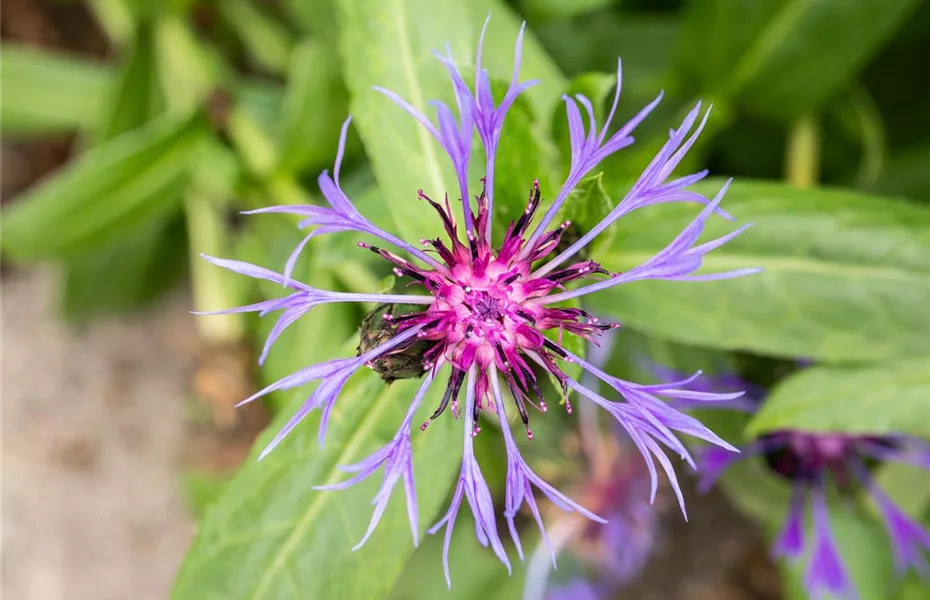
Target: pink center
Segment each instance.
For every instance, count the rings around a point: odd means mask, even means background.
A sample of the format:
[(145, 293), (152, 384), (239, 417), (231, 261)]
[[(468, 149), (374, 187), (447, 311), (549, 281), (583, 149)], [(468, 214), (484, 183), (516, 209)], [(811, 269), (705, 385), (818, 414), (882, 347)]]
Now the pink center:
[[(522, 420), (527, 423), (525, 404), (535, 397), (541, 410), (546, 408), (530, 365), (539, 361), (566, 386), (565, 376), (553, 361), (568, 358), (563, 350), (540, 333), (552, 329), (588, 338), (617, 325), (599, 322), (583, 310), (575, 308), (552, 308), (540, 303), (539, 299), (573, 281), (605, 272), (595, 261), (584, 261), (535, 277), (531, 275), (534, 263), (545, 260), (557, 247), (568, 222), (529, 242), (523, 237), (540, 203), (539, 182), (534, 182), (527, 208), (518, 220), (510, 224), (499, 248), (493, 248), (485, 235), (471, 235), (463, 242), (458, 237), (448, 199), (445, 208), (421, 192), (419, 196), (437, 210), (449, 239), (449, 244), (438, 238), (421, 240), (440, 259), (429, 268), (420, 267), (386, 250), (363, 243), (359, 244), (394, 263), (396, 275), (409, 277), (424, 286), (434, 299), (425, 311), (392, 317), (400, 330), (419, 325), (417, 340), (431, 342), (423, 355), (424, 365), (430, 368), (442, 358), (454, 367), (452, 379), (446, 395), (432, 418), (438, 417), (450, 402), (455, 411), (455, 395), (467, 370), (478, 366), (475, 409), (484, 405), (489, 383), (488, 371), (492, 363), (507, 382), (513, 394)], [(485, 232), (490, 209), (483, 192), (478, 199), (479, 212), (473, 216), (474, 231)]]

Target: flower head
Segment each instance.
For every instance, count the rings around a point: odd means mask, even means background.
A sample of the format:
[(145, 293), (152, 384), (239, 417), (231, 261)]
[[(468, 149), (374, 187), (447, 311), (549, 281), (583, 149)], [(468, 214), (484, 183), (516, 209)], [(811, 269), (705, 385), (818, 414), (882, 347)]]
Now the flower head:
[[(690, 111), (619, 205), (576, 242), (553, 258), (567, 221), (550, 228), (579, 181), (609, 155), (633, 143), (632, 131), (649, 115), (659, 98), (608, 136), (620, 95), (619, 64), (617, 91), (606, 123), (598, 127), (591, 102), (581, 95), (565, 99), (571, 143), (569, 175), (534, 228), (533, 223), (544, 202), (538, 182), (531, 183), (526, 211), (506, 228), (500, 246), (492, 247), (495, 156), (507, 108), (533, 83), (518, 83), (523, 30), (516, 43), (514, 74), (504, 99), (497, 105), (491, 96), (488, 76), (482, 69), (479, 48), (476, 90), (469, 90), (448, 53), (440, 58), (451, 74), (458, 115), (441, 102), (434, 102), (436, 122), (394, 93), (377, 88), (415, 118), (448, 154), (456, 173), (464, 232), (460, 232), (453, 204), (418, 192), (415, 196), (439, 214), (446, 235), (422, 240), (418, 248), (381, 229), (359, 213), (338, 184), (349, 120), (343, 126), (332, 178), (326, 171), (318, 179), (327, 206), (278, 206), (251, 212), (293, 213), (303, 217), (301, 227), (315, 227), (292, 253), (281, 275), (245, 263), (208, 259), (217, 264), (250, 276), (277, 281), (291, 289), (286, 297), (230, 310), (282, 313), (265, 348), (290, 324), (318, 304), (329, 302), (367, 302), (411, 305), (422, 310), (382, 316), (393, 328), (392, 338), (354, 358), (340, 359), (305, 368), (265, 388), (246, 402), (275, 390), (295, 387), (316, 380), (322, 382), (266, 450), (270, 451), (309, 411), (321, 409), (320, 440), (322, 444), (329, 414), (349, 376), (360, 368), (419, 343), (427, 375), (393, 441), (366, 459), (345, 469), (358, 474), (335, 487), (346, 487), (383, 469), (383, 483), (365, 541), (377, 523), (394, 485), (403, 479), (415, 543), (418, 529), (415, 491), (409, 438), (413, 414), (442, 371), (450, 372), (442, 399), (422, 428), (447, 411), (464, 418), (463, 449), (460, 474), (448, 512), (430, 531), (446, 528), (445, 568), (448, 580), (448, 542), (459, 510), (466, 501), (475, 517), (477, 538), (510, 567), (499, 535), (493, 501), (472, 447), (472, 438), (479, 433), (482, 413), (498, 415), (507, 451), (507, 485), (504, 515), (519, 549), (519, 539), (512, 519), (523, 504), (528, 506), (542, 529), (534, 494), (539, 491), (562, 509), (601, 520), (542, 480), (522, 459), (510, 429), (507, 412), (514, 409), (531, 439), (530, 410), (547, 411), (537, 372), (548, 372), (557, 380), (565, 398), (571, 389), (609, 412), (647, 460), (653, 496), (657, 485), (654, 460), (658, 460), (680, 494), (672, 467), (662, 445), (694, 464), (675, 432), (697, 436), (725, 448), (733, 449), (696, 420), (665, 404), (660, 398), (690, 397), (706, 402), (730, 399), (737, 395), (687, 391), (693, 377), (671, 386), (643, 386), (610, 376), (544, 334), (550, 331), (594, 340), (617, 324), (602, 322), (581, 309), (558, 306), (565, 301), (641, 279), (705, 280), (741, 276), (753, 270), (697, 275), (703, 256), (742, 232), (745, 226), (718, 239), (698, 244), (705, 223), (714, 213), (729, 218), (719, 207), (727, 185), (711, 199), (688, 189), (707, 172), (669, 179), (703, 127), (707, 112), (695, 130), (701, 105)], [(313, 236), (338, 231), (355, 231), (379, 242), (361, 241), (358, 245), (392, 263), (394, 272), (419, 286), (421, 294), (351, 294), (323, 291), (291, 280), (292, 268), (306, 244)], [(687, 201), (704, 205), (690, 224), (657, 255), (627, 273), (610, 273), (594, 260), (570, 260), (595, 237), (623, 215), (649, 205)], [(558, 365), (576, 362), (619, 393), (624, 401), (610, 401), (569, 376)], [(471, 190), (468, 173), (472, 137), (477, 129), (487, 160), (483, 189)], [(462, 386), (465, 400), (458, 404)]]
[[(702, 469), (701, 487), (706, 490), (732, 463), (753, 456), (762, 456), (776, 473), (790, 481), (793, 489), (789, 510), (781, 531), (772, 548), (773, 554), (793, 560), (802, 559), (807, 543), (811, 546), (805, 584), (812, 597), (821, 597), (826, 593), (847, 597), (855, 595), (851, 580), (830, 528), (829, 509), (826, 494), (830, 482), (842, 492), (849, 493), (858, 486), (865, 489), (877, 504), (891, 541), (898, 572), (913, 568), (923, 574), (929, 574), (925, 553), (930, 552), (930, 532), (903, 512), (876, 483), (867, 466), (870, 461), (891, 461), (907, 463), (930, 470), (930, 443), (905, 436), (873, 436), (807, 432), (787, 430), (767, 434), (741, 449), (741, 454), (725, 454), (711, 448), (704, 453), (700, 462)], [(810, 540), (805, 540), (805, 508), (810, 502), (813, 526)]]

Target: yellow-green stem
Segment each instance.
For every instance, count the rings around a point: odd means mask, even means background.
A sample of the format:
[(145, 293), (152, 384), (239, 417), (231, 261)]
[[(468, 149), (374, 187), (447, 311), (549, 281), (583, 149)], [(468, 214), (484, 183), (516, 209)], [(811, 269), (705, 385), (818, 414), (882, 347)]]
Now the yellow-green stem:
[(818, 182), (820, 166), (820, 130), (818, 121), (812, 115), (806, 115), (795, 122), (789, 131), (786, 150), (785, 165), (785, 177), (788, 182), (797, 187), (804, 188), (815, 186)]
[[(195, 190), (187, 196), (185, 207), (190, 250), (193, 305), (195, 311), (216, 311), (238, 305), (234, 280), (229, 272), (205, 261), (200, 255), (224, 256), (228, 254), (227, 236), (220, 209), (205, 196)], [(245, 325), (242, 314), (221, 315), (197, 317), (195, 321), (198, 332), (203, 341), (217, 343), (236, 343), (244, 337)]]

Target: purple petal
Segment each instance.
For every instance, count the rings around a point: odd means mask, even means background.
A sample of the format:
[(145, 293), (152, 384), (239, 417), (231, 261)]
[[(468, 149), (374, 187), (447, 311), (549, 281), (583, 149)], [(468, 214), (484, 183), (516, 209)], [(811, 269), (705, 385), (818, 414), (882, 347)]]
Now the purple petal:
[(451, 538), (451, 532), (461, 504), (463, 495), (469, 504), (475, 519), (476, 535), (481, 545), (490, 545), (496, 556), (506, 567), (510, 574), (511, 566), (498, 533), (491, 494), (474, 454), (472, 431), (477, 424), (472, 422), (475, 394), (476, 367), (472, 366), (468, 373), (464, 414), (463, 456), (460, 474), (453, 499), (448, 510), (442, 519), (429, 529), (429, 533), (434, 535), (441, 527), (446, 526), (443, 556), (444, 567), (447, 583), (451, 589), (451, 580), (448, 567), (448, 551)]
[(831, 532), (829, 522), (829, 514), (823, 490), (818, 487), (812, 492), (812, 504), (814, 527), (814, 547), (807, 573), (805, 579), (805, 585), (812, 596), (818, 597), (825, 592), (840, 596), (852, 591), (851, 582)]
[(385, 470), (383, 482), (375, 498), (375, 508), (367, 530), (363, 537), (353, 549), (354, 551), (362, 547), (374, 531), (381, 518), (398, 479), (403, 479), (407, 505), (407, 510), (414, 546), (418, 546), (418, 520), (417, 499), (414, 479), (410, 438), (410, 427), (412, 418), (433, 382), (435, 371), (429, 370), (407, 410), (407, 415), (392, 440), (388, 444), (364, 459), (354, 464), (341, 467), (342, 471), (358, 471), (358, 475), (339, 483), (315, 486), (316, 490), (331, 490), (344, 489), (362, 481), (383, 466)]
[(877, 504), (892, 544), (896, 568), (899, 574), (905, 573), (909, 568), (913, 568), (923, 577), (930, 576), (930, 567), (923, 553), (930, 552), (930, 532), (902, 511), (880, 487), (861, 460), (853, 459), (851, 466), (853, 472)]
[(248, 263), (242, 261), (212, 257), (201, 253), (201, 257), (213, 264), (240, 274), (246, 275), (253, 278), (271, 281), (293, 289), (304, 291), (309, 291), (313, 289), (301, 283), (290, 280), (286, 277), (273, 271)]
[(754, 453), (745, 451), (736, 453), (713, 446), (709, 446), (701, 449), (698, 462), (700, 474), (700, 479), (698, 485), (698, 490), (702, 493), (708, 493), (725, 471), (734, 464), (752, 455)]
[(879, 495), (872, 493), (877, 501), (891, 541), (895, 557), (895, 561), (898, 572), (903, 574), (908, 568), (913, 568), (923, 577), (930, 577), (930, 568), (924, 553), (930, 552), (930, 532), (902, 511), (884, 494)]
[(805, 486), (799, 484), (794, 486), (788, 513), (782, 530), (772, 549), (773, 555), (795, 559), (799, 558), (803, 552), (804, 544), (804, 517), (807, 491)]
[(258, 365), (263, 365), (272, 346), (279, 336), (293, 323), (307, 312), (308, 308), (298, 306), (290, 308), (283, 312), (268, 335), (258, 360)]

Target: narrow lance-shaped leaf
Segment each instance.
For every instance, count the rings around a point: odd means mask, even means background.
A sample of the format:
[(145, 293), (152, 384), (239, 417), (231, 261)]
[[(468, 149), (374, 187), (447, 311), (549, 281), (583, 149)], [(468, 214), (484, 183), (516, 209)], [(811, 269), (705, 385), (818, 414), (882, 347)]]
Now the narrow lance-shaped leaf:
[(168, 109), (174, 114), (185, 115), (203, 105), (221, 77), (221, 72), (225, 67), (212, 48), (201, 42), (192, 27), (182, 19), (169, 14), (157, 20), (154, 27), (154, 43), (158, 75), (162, 92), (167, 102)]
[(1, 50), (3, 59), (0, 63), (0, 77), (4, 85), (3, 101), (0, 105), (0, 122), (4, 135), (16, 134), (23, 135), (68, 131), (93, 125), (102, 118), (105, 105), (104, 99), (113, 83), (113, 72), (109, 68), (87, 61), (8, 43), (4, 43)]
[(187, 246), (183, 223), (179, 215), (165, 221), (160, 220), (134, 228), (111, 242), (82, 254), (65, 263), (61, 308), (68, 319), (78, 319), (111, 315), (115, 312), (137, 308), (155, 299), (163, 292), (177, 284), (185, 271)]
[(132, 37), (121, 67), (115, 88), (108, 97), (106, 104), (108, 109), (98, 126), (94, 141), (99, 143), (141, 126), (156, 116), (164, 107), (164, 100), (157, 85), (156, 77), (155, 54), (152, 29), (145, 23), (139, 27), (137, 33)]
[(4, 214), (2, 248), (9, 256), (21, 260), (33, 260), (64, 256), (117, 237), (128, 227), (143, 223), (176, 210), (193, 155), (206, 132), (202, 118), (193, 117), (180, 122), (173, 119), (156, 121), (145, 127), (124, 134), (82, 155), (53, 177), (26, 192)]
[(219, 12), (239, 36), (257, 65), (272, 73), (282, 74), (286, 71), (291, 51), (292, 40), (287, 28), (253, 2), (246, 0), (226, 0), (218, 5)]
[(332, 153), (337, 144), (341, 124), (344, 118), (348, 97), (340, 77), (338, 56), (327, 43), (314, 38), (303, 41), (295, 46), (290, 59), (287, 91), (281, 106), (282, 125), (279, 146), (279, 168), (296, 173), (309, 166), (318, 167), (331, 162)]
[[(758, 267), (764, 270), (755, 276), (724, 281), (687, 284), (676, 282), (643, 282), (592, 295), (593, 306), (649, 333), (673, 340), (718, 348), (750, 350), (765, 354), (808, 358), (823, 362), (880, 360), (930, 353), (930, 320), (926, 316), (925, 299), (930, 297), (930, 209), (909, 202), (842, 191), (793, 189), (787, 185), (736, 181), (726, 195), (727, 209), (742, 222), (756, 222), (747, 233), (704, 257), (705, 272)], [(640, 263), (673, 238), (680, 225), (693, 214), (693, 207), (669, 205), (633, 213), (618, 221), (613, 251), (600, 256), (606, 269), (623, 271)], [(708, 222), (706, 236), (726, 231), (727, 223), (718, 218)], [(722, 182), (709, 182), (694, 189), (710, 195)], [(625, 191), (621, 189), (612, 194), (620, 198)]]
[[(152, 197), (151, 203), (176, 205), (177, 209), (118, 232), (118, 236), (75, 255), (65, 256), (62, 272), (61, 308), (67, 318), (82, 319), (137, 307), (153, 299), (177, 282), (184, 270), (186, 245), (183, 224), (180, 219), (180, 205), (172, 199)], [(157, 87), (154, 51), (151, 28), (143, 23), (131, 39), (116, 85), (111, 89), (105, 102), (108, 112), (97, 126), (93, 142), (101, 143), (126, 132), (143, 126), (164, 109), (164, 101)], [(165, 194), (178, 194), (174, 185), (164, 188)]]

